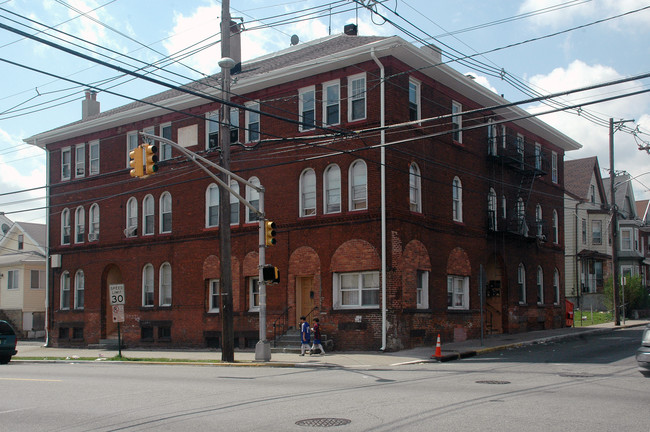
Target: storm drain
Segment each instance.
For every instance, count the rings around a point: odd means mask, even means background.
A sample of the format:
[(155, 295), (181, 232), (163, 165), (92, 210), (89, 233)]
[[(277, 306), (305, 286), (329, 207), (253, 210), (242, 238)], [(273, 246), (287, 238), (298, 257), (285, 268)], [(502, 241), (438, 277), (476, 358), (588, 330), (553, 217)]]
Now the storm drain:
[(476, 383), (481, 384), (486, 384), (499, 385), (510, 384), (510, 381), (492, 380), (479, 380), (481, 381), (476, 381)]
[(346, 425), (352, 422), (348, 419), (338, 418), (314, 418), (312, 419), (306, 419), (297, 421), (295, 424), (299, 426), (316, 427), (333, 427)]

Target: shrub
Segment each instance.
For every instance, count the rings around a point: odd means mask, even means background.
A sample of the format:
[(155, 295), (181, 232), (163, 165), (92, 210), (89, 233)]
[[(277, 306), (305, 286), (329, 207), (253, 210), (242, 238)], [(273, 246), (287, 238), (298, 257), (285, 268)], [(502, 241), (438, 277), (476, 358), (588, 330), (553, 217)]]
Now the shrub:
[[(645, 287), (642, 286), (641, 280), (641, 276), (634, 276), (630, 277), (627, 277), (626, 284), (624, 287), (624, 296), (619, 284), (619, 302), (621, 303), (625, 302), (626, 308), (625, 307), (626, 316), (629, 316), (632, 310), (637, 309), (644, 309), (650, 307), (650, 297)], [(611, 276), (605, 281), (604, 292), (604, 304), (609, 310), (613, 310), (613, 299), (612, 278)]]

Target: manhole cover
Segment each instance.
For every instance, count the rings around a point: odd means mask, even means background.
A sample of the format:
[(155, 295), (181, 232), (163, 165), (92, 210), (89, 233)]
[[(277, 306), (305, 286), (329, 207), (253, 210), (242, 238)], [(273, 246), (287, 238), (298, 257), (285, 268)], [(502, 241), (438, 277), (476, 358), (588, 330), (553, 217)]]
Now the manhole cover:
[(509, 381), (493, 380), (483, 380), (479, 381), (476, 381), (476, 383), (483, 384), (493, 384), (497, 385), (510, 384), (510, 382)]
[(311, 419), (306, 419), (298, 421), (295, 424), (299, 426), (318, 427), (329, 427), (342, 426), (351, 423), (351, 420), (347, 419), (339, 418), (315, 418)]

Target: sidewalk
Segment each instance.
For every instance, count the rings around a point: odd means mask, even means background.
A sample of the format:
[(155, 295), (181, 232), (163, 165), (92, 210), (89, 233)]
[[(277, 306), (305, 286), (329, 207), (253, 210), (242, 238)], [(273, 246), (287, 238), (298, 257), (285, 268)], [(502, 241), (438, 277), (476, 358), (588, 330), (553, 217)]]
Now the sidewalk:
[[(257, 362), (253, 351), (235, 351), (235, 363), (220, 363), (221, 355), (219, 351), (206, 349), (152, 350), (135, 348), (122, 350), (122, 356), (129, 358), (151, 359), (155, 364), (155, 359), (165, 359), (165, 364), (172, 364), (173, 360), (194, 361), (199, 364), (229, 366), (314, 367), (344, 367), (348, 368), (361, 367), (383, 367), (437, 361), (431, 357), (435, 352), (435, 344), (430, 347), (422, 347), (389, 353), (373, 352), (345, 352), (335, 351), (324, 356), (316, 355), (303, 357), (293, 353), (272, 353), (270, 362)], [(572, 327), (515, 334), (486, 335), (482, 345), (480, 340), (471, 340), (447, 343), (442, 339), (442, 356), (439, 361), (446, 361), (480, 355), (495, 351), (531, 344), (542, 343), (589, 334), (613, 331), (618, 328), (636, 327), (648, 324), (649, 320), (629, 320), (617, 327), (612, 323), (608, 323), (585, 327)], [(26, 341), (19, 341), (17, 348), (18, 353), (11, 361), (30, 361), (36, 359), (62, 358), (68, 360), (93, 358), (97, 361), (104, 361), (118, 355), (118, 350), (111, 350), (87, 348), (58, 348), (44, 347), (42, 342)]]

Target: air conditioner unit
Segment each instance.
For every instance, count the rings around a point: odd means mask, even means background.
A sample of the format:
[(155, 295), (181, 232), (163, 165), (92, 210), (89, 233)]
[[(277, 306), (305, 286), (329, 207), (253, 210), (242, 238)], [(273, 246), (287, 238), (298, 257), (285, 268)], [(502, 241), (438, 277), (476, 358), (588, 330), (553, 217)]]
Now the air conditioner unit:
[(60, 268), (61, 266), (61, 255), (59, 254), (55, 254), (50, 256), (51, 263), (51, 267), (54, 268)]
[(127, 237), (132, 237), (137, 235), (137, 227), (129, 227), (124, 230), (124, 235)]
[(88, 241), (97, 241), (98, 239), (98, 233), (89, 233), (88, 236)]

